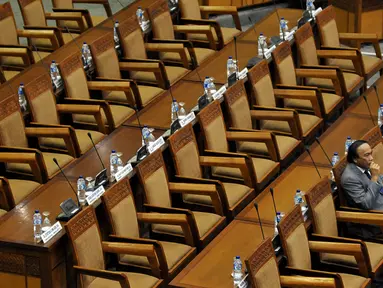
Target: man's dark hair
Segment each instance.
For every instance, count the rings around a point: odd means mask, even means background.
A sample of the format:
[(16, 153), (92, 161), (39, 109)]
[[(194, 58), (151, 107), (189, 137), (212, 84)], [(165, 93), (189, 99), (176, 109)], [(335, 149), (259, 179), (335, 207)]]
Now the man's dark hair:
[(357, 140), (349, 147), (347, 155), (347, 162), (350, 163), (355, 163), (355, 161), (358, 157), (357, 150), (360, 146), (364, 144), (368, 144), (368, 142), (363, 140)]

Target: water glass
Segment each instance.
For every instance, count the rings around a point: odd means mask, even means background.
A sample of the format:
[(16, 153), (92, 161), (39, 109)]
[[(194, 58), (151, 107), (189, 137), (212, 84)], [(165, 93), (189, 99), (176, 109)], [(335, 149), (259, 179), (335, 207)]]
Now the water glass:
[(93, 192), (94, 188), (93, 178), (91, 177), (86, 177), (86, 189), (85, 196), (88, 196)]
[(186, 117), (187, 115), (185, 108), (184, 109), (185, 103), (183, 102), (179, 102), (179, 104), (180, 108), (178, 113), (178, 117), (180, 120)]
[(42, 223), (42, 233), (46, 232), (51, 226), (52, 226), (50, 221), (49, 218), (50, 212), (46, 211), (45, 211), (42, 213), (44, 217), (44, 219)]

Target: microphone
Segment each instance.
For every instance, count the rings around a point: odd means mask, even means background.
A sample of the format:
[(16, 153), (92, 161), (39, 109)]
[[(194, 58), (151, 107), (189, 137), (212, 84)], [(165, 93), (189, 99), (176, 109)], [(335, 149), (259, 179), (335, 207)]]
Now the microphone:
[(272, 197), (273, 207), (274, 207), (275, 215), (277, 215), (277, 211), (276, 204), (274, 196), (274, 191), (272, 187), (270, 187), (270, 193)]
[(92, 145), (94, 149), (95, 150), (97, 155), (99, 159), (103, 169), (105, 169), (104, 163), (103, 162), (99, 154), (94, 142), (92, 138), (92, 136), (90, 132), (88, 132), (87, 135), (92, 143)]
[[(251, 58), (248, 61), (246, 66), (249, 70), (256, 65), (262, 61), (263, 59), (256, 56)], [(255, 35), (257, 35), (257, 30), (256, 32), (255, 24), (252, 20), (250, 16), (248, 18), (250, 22), (252, 25)], [(264, 49), (263, 46), (262, 49)]]
[[(179, 123), (179, 118), (178, 118), (179, 116), (178, 111), (176, 111), (177, 119), (176, 119), (172, 122), (170, 127), (171, 133), (172, 134), (174, 133), (181, 128), (180, 121)], [(173, 110), (173, 103), (176, 102), (175, 98), (174, 98), (172, 93), (172, 89), (170, 86), (169, 91), (170, 95), (172, 99), (172, 107), (171, 107)]]
[(71, 189), (75, 195), (77, 200), (78, 207), (81, 207), (77, 192), (75, 190), (71, 184), (67, 177), (63, 171), (56, 158), (53, 158), (53, 161), (59, 169), (61, 173), (64, 177)]
[(103, 169), (95, 176), (95, 180), (94, 185), (96, 190), (99, 186), (104, 185), (108, 183), (107, 171), (101, 158), (93, 140), (90, 132), (87, 133), (87, 134), (98, 157)]
[(370, 109), (370, 106), (369, 106), (366, 94), (363, 94), (363, 97), (367, 106), (370, 116), (370, 117), (372, 121), (374, 127), (376, 125), (375, 122), (374, 118)]
[(235, 51), (236, 67), (236, 80), (240, 80), (238, 79), (239, 67), (238, 53), (237, 46), (237, 36), (234, 36), (234, 41)]
[(331, 167), (333, 167), (332, 163), (328, 155), (321, 144), (320, 139), (319, 141), (319, 137), (315, 137), (315, 140), (319, 145), (321, 149), (325, 155), (327, 159), (330, 164)]
[(312, 156), (308, 147), (305, 147), (305, 149), (310, 157), (313, 164), (317, 172), (317, 173), (321, 179), (321, 176), (317, 166)]
[(376, 93), (377, 100), (380, 108), (381, 104), (379, 97), (378, 89), (376, 84), (373, 86)]
[[(280, 239), (279, 234), (278, 234), (274, 236), (272, 240), (273, 247), (276, 255), (278, 255), (281, 250), (281, 243)], [(278, 213), (277, 211), (276, 204), (274, 196), (274, 191), (272, 187), (270, 187), (270, 193), (272, 198), (273, 204), (274, 209), (276, 217), (278, 217)]]
[(258, 204), (254, 202), (254, 206), (257, 212), (258, 217), (261, 231), (262, 233), (263, 240), (265, 240), (265, 237), (263, 229), (261, 220), (259, 212)]
[(203, 89), (203, 95), (199, 97), (197, 101), (198, 105), (198, 109), (199, 111), (203, 109), (205, 107), (210, 103), (205, 90), (204, 83), (198, 71), (198, 68), (194, 70), (196, 73), (199, 79), (199, 83), (200, 82)]
[[(149, 153), (146, 146), (144, 136), (142, 132), (143, 128), (143, 127), (141, 124), (138, 113), (138, 110), (136, 106), (134, 106), (135, 113), (139, 127), (141, 133), (142, 141), (144, 144), (138, 150), (136, 154), (137, 162), (141, 161), (142, 160), (147, 157)], [(135, 166), (138, 163), (134, 163)]]

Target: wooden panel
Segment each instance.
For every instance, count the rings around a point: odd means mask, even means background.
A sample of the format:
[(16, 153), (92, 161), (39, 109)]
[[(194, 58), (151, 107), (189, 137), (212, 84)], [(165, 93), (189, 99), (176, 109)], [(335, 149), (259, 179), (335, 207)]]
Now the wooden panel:
[[(21, 288), (26, 288), (25, 281), (25, 277), (24, 275), (20, 275), (8, 273), (4, 273), (0, 272), (0, 279), (1, 287), (4, 288), (16, 288), (14, 287)], [(38, 287), (40, 286), (35, 286)]]
[(344, 33), (349, 32), (349, 12), (344, 10), (337, 7), (334, 7), (334, 9), (336, 13), (336, 21), (338, 30), (340, 33)]
[[(29, 277), (28, 276), (27, 281), (28, 288), (40, 288), (41, 286), (41, 279), (39, 278), (33, 277)], [(61, 282), (64, 283), (66, 282)], [(54, 286), (57, 287), (59, 286)]]
[(378, 35), (378, 38), (382, 39), (383, 37), (383, 10), (378, 10), (374, 11), (368, 12), (363, 12), (362, 15), (362, 24), (361, 33), (373, 33)]

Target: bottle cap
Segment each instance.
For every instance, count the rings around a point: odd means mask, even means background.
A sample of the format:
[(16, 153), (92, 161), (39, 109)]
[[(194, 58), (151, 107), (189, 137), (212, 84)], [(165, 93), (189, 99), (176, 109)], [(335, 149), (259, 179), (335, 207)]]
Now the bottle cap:
[(114, 150), (112, 150), (111, 153), (116, 153), (116, 151)]
[(351, 140), (351, 136), (347, 136), (347, 139), (350, 140)]
[(280, 216), (281, 214), (281, 212), (277, 212), (277, 216)]
[(145, 128), (148, 128), (148, 126), (146, 125), (142, 126)]
[(39, 213), (39, 210), (37, 209), (36, 208), (35, 213)]
[(177, 102), (176, 99), (173, 99), (173, 102)]
[(285, 20), (285, 18), (283, 17), (281, 17), (281, 20)]
[(205, 79), (209, 79), (209, 76), (206, 76)]
[(232, 59), (232, 56), (227, 57), (230, 59)]
[(383, 107), (383, 104), (380, 104), (380, 107)]
[(239, 259), (240, 259), (240, 256), (237, 256), (234, 258)]
[(87, 44), (84, 40), (83, 44)]
[(142, 9), (142, 6), (138, 6), (138, 9)]
[(79, 178), (83, 178), (82, 174), (81, 176), (80, 174)]
[(24, 86), (24, 83), (22, 82), (21, 81), (20, 86)]
[(334, 152), (334, 156), (338, 156), (338, 152)]
[(52, 60), (52, 63), (56, 63), (56, 61), (54, 60)]
[(297, 189), (296, 192), (299, 193), (302, 191), (299, 189)]
[(117, 21), (116, 19), (115, 23), (119, 23), (118, 19)]

